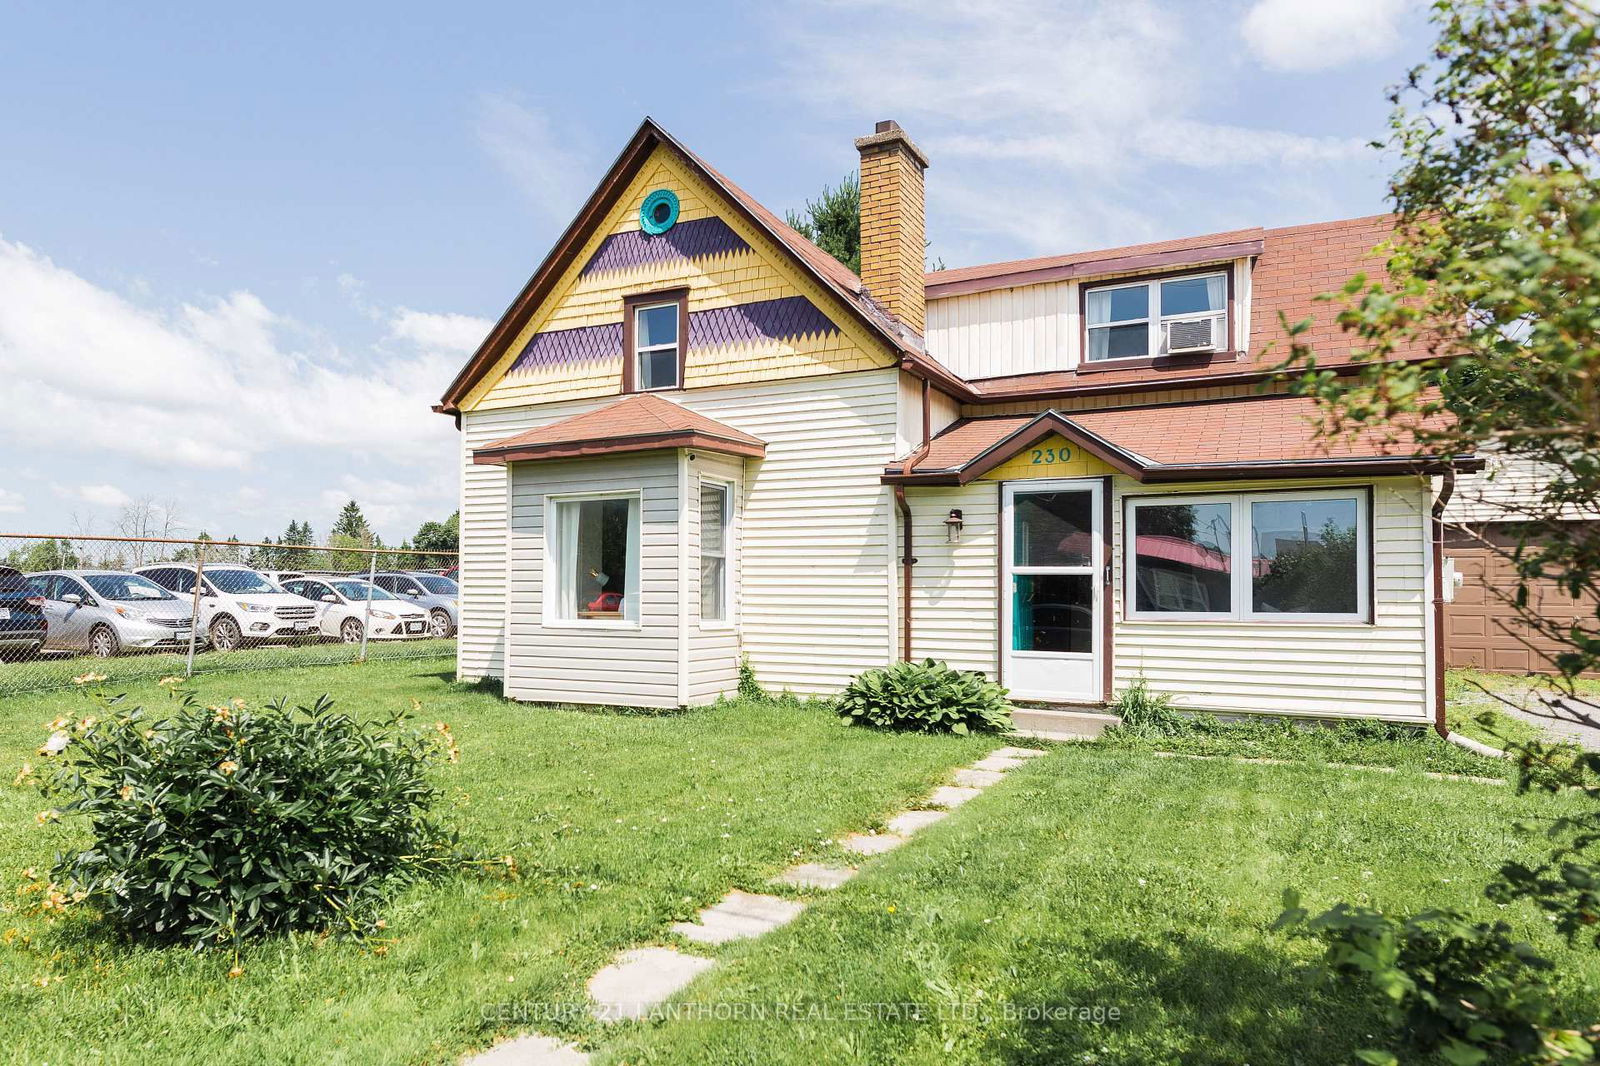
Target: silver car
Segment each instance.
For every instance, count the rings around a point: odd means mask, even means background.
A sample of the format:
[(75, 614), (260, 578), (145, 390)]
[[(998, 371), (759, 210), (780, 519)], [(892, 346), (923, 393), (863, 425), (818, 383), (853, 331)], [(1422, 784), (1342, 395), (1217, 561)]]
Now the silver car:
[(375, 584), (428, 610), (430, 619), (429, 630), (431, 637), (442, 638), (453, 636), (459, 627), (459, 587), (452, 579), (436, 574), (418, 571), (393, 571), (377, 574), (373, 579)]
[(140, 575), (112, 571), (62, 570), (27, 575), (28, 590), (44, 599), (44, 612), (49, 626), (45, 649), (89, 653), (102, 658), (113, 657), (128, 649), (180, 649), (188, 647), (192, 628), (190, 604)]

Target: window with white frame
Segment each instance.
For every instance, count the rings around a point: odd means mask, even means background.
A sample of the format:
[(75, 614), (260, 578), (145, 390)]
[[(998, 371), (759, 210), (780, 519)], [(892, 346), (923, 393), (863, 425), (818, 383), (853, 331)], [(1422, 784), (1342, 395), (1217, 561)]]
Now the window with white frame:
[(552, 500), (550, 529), (552, 572), (551, 616), (558, 621), (589, 622), (638, 622), (639, 616), (640, 500), (636, 495)]
[(678, 388), (680, 361), (680, 303), (675, 301), (634, 307), (635, 386), (639, 392)]
[(1368, 492), (1344, 489), (1183, 497), (1146, 497), (1129, 499), (1124, 530), (1128, 617), (1138, 619), (1204, 620), (1365, 621), (1369, 614)]
[(1086, 362), (1220, 351), (1228, 348), (1228, 271), (1177, 276), (1085, 287)]
[(731, 486), (727, 483), (702, 479), (700, 486), (700, 617), (703, 622), (726, 622), (729, 617), (729, 579), (728, 558), (729, 528), (731, 524)]

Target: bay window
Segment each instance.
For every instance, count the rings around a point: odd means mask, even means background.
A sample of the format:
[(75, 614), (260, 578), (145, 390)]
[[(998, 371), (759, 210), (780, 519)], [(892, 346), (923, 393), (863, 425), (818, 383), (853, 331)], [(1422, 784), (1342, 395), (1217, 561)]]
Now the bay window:
[(639, 622), (640, 499), (637, 495), (583, 497), (551, 500), (549, 511), (549, 548), (551, 595), (547, 602), (547, 620), (582, 624)]
[(1091, 362), (1223, 351), (1229, 347), (1228, 296), (1229, 271), (1221, 271), (1085, 286), (1083, 309), (1085, 328), (1085, 362)]
[(1244, 494), (1129, 498), (1125, 523), (1127, 614), (1133, 620), (1367, 621), (1370, 608), (1368, 590), (1371, 563), (1367, 516), (1369, 497), (1365, 490), (1342, 489)]

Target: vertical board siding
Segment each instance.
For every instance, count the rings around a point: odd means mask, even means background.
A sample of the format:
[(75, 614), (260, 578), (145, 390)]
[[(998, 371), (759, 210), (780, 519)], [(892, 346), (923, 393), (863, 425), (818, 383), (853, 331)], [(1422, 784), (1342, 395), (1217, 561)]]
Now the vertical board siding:
[(1077, 323), (1076, 286), (1068, 281), (994, 290), (933, 300), (928, 305), (927, 347), (930, 354), (958, 375), (971, 379), (1068, 369), (1073, 363)]
[[(680, 704), (678, 689), (679, 505), (677, 452), (666, 451), (587, 460), (513, 464), (511, 477), (509, 631), (505, 692), (510, 698), (533, 701), (672, 707)], [(580, 621), (545, 624), (543, 617), (548, 495), (609, 491), (640, 494), (639, 625), (636, 630), (583, 625)]]

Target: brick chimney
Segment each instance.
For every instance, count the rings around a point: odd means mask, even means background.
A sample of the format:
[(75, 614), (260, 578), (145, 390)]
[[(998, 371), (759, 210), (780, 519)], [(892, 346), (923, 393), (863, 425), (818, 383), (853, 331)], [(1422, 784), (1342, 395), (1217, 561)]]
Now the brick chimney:
[(924, 252), (925, 237), (924, 172), (929, 160), (894, 120), (879, 121), (873, 134), (854, 141), (860, 154), (860, 244), (862, 281), (870, 294), (919, 335), (925, 332)]

